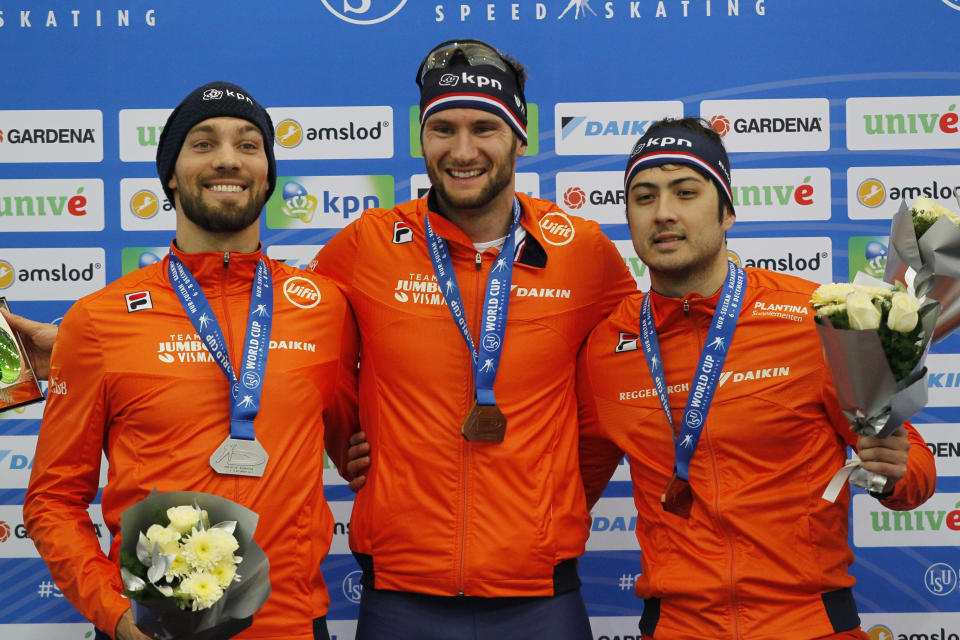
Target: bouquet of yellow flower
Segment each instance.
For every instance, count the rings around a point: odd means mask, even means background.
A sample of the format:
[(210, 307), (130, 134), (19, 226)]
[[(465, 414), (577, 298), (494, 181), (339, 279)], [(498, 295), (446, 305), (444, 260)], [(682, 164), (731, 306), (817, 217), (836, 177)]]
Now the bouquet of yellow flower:
[(960, 216), (929, 198), (919, 196), (909, 208), (904, 203), (892, 219), (888, 254), (883, 279), (888, 283), (903, 282), (912, 285), (917, 294), (939, 301), (941, 308), (932, 339), (936, 343), (960, 327)]
[[(923, 364), (930, 345), (939, 310), (939, 302), (916, 298), (902, 283), (892, 286), (880, 281), (869, 284), (859, 284), (870, 278), (860, 276), (858, 283), (836, 283), (823, 285), (814, 291), (811, 302), (826, 360), (841, 408), (853, 431), (860, 435), (887, 437), (927, 403), (926, 368)], [(859, 468), (859, 458), (855, 457), (839, 472), (823, 496), (832, 502), (850, 473), (853, 484), (872, 490), (882, 490), (887, 478)]]
[[(268, 573), (269, 564), (264, 553), (252, 539), (257, 520), (255, 513), (225, 498), (197, 492), (179, 492), (161, 493), (154, 491), (148, 497), (124, 511), (121, 517), (121, 547), (119, 555), (125, 596), (131, 599), (137, 626), (157, 639), (198, 640), (202, 638), (229, 638), (251, 625), (253, 614), (266, 600), (270, 592)], [(211, 513), (222, 520), (211, 527)], [(242, 561), (244, 567), (238, 573), (238, 566)]]

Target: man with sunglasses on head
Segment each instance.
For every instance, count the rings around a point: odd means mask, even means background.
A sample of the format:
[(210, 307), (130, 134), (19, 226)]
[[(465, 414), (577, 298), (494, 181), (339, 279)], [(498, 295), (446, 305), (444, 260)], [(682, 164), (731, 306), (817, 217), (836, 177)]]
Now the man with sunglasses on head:
[(516, 161), (527, 149), (525, 73), (520, 65), (485, 42), (461, 40), (439, 44), (423, 60), (416, 79), (421, 91), (421, 145), (432, 187), (426, 198), (367, 212), (333, 238), (317, 256), (311, 268), (337, 281), (351, 302), (361, 332), (360, 403), (362, 434), (328, 430), (328, 452), (358, 491), (351, 519), (350, 545), (364, 572), (357, 638), (504, 639), (538, 637), (577, 640), (592, 638), (576, 568), (587, 538), (589, 517), (577, 465), (577, 407), (574, 389), (576, 355), (589, 332), (635, 285), (621, 256), (595, 223), (564, 214), (555, 204), (514, 192)]

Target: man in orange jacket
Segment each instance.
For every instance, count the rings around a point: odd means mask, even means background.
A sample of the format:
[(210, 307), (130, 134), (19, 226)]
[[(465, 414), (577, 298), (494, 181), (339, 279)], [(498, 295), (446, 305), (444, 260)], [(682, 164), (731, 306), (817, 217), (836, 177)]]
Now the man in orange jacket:
[(578, 382), (582, 432), (580, 461), (589, 504), (594, 505), (624, 452), (629, 456), (643, 566), (635, 593), (646, 600), (640, 625), (644, 638), (683, 640), (693, 637), (738, 640), (865, 639), (851, 592), (853, 555), (847, 543), (849, 491), (832, 504), (820, 497), (832, 476), (845, 462), (847, 444), (856, 447), (866, 469), (888, 477), (887, 487), (876, 497), (889, 508), (909, 510), (932, 495), (935, 484), (934, 458), (911, 426), (900, 427), (890, 438), (855, 437), (839, 408), (809, 306), (815, 283), (761, 269), (742, 269), (728, 261), (725, 235), (734, 222), (728, 160), (719, 136), (698, 120), (688, 119), (656, 122), (636, 144), (625, 173), (627, 215), (636, 252), (650, 270), (651, 292), (631, 295), (591, 335), (579, 359)]
[[(364, 572), (357, 640), (380, 638), (497, 639), (538, 637), (585, 640), (592, 638), (575, 567), (587, 540), (589, 516), (577, 469), (577, 410), (574, 389), (576, 356), (588, 333), (635, 285), (620, 254), (595, 223), (565, 214), (553, 203), (514, 193), (515, 166), (526, 147), (525, 73), (520, 65), (484, 42), (463, 40), (441, 43), (428, 54), (416, 75), (421, 91), (422, 150), (432, 187), (427, 197), (386, 210), (370, 210), (334, 237), (317, 256), (313, 269), (338, 281), (351, 303), (361, 331), (360, 419), (369, 442), (369, 457), (349, 463), (353, 472), (369, 463), (364, 486), (355, 499), (350, 528), (350, 545)], [(342, 471), (347, 469), (350, 432), (328, 429), (328, 451)]]
[[(258, 217), (276, 182), (272, 124), (266, 111), (240, 87), (219, 81), (195, 89), (170, 116), (158, 144), (157, 167), (165, 192), (176, 208), (177, 235), (167, 259), (137, 271), (76, 302), (64, 318), (50, 362), (49, 391), (24, 510), (26, 527), (61, 591), (95, 625), (100, 639), (149, 640), (136, 626), (117, 566), (121, 513), (155, 489), (201, 491), (226, 497), (260, 514), (254, 538), (269, 557), (272, 594), (239, 638), (251, 640), (327, 640), (325, 615), (329, 601), (319, 568), (332, 539), (333, 522), (321, 485), (322, 435), (325, 422), (350, 430), (356, 421), (356, 326), (346, 300), (328, 279), (294, 269), (261, 254)], [(101, 502), (103, 518), (113, 537), (108, 556), (103, 553), (86, 511), (97, 494), (102, 451), (110, 464)], [(224, 468), (211, 454), (221, 446), (258, 448), (259, 466)], [(47, 331), (35, 326), (35, 343), (42, 351)]]

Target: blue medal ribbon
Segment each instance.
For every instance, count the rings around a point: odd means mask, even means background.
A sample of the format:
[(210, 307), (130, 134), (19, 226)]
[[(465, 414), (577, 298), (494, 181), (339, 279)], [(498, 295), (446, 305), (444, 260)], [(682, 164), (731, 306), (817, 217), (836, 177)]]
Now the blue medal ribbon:
[[(744, 270), (735, 264), (728, 262), (728, 273), (718, 304), (714, 312), (706, 343), (702, 350), (684, 410), (680, 432), (675, 438), (675, 471), (681, 480), (689, 482), (689, 465), (696, 447), (711, 404), (734, 333), (739, 316), (744, 293), (746, 275)], [(652, 309), (652, 296), (649, 292), (643, 299), (640, 317), (640, 340), (661, 406), (671, 427), (671, 433), (675, 433), (669, 402), (662, 360)]]
[(424, 227), (429, 253), (437, 281), (451, 314), (467, 345), (472, 357), (476, 400), (479, 405), (496, 405), (493, 388), (503, 347), (510, 293), (513, 264), (516, 258), (516, 235), (521, 216), (521, 208), (518, 200), (515, 196), (513, 210), (513, 221), (504, 244), (488, 277), (481, 321), (480, 347), (479, 351), (469, 330), (463, 302), (446, 241), (434, 233), (429, 221), (429, 213), (424, 216)]
[(204, 293), (189, 269), (171, 252), (169, 256), (169, 279), (187, 315), (204, 344), (231, 384), (230, 427), (230, 437), (245, 440), (255, 440), (254, 420), (259, 410), (271, 333), (273, 300), (272, 277), (264, 259), (259, 260), (253, 281), (247, 327), (239, 379), (230, 360), (227, 344), (218, 322)]

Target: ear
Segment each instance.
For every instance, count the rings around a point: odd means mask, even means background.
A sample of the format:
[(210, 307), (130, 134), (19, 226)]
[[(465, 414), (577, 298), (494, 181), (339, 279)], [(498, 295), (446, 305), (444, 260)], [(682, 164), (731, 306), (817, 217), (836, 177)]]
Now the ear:
[(721, 224), (722, 228), (725, 233), (730, 230), (733, 225), (735, 221), (735, 215), (729, 206), (724, 205), (723, 209), (724, 213), (724, 216)]
[(178, 187), (176, 175), (175, 173), (170, 179), (167, 186), (172, 190), (176, 190), (179, 188)]
[(516, 157), (522, 157), (525, 153), (527, 148), (526, 144), (522, 142), (518, 144), (516, 151)]

